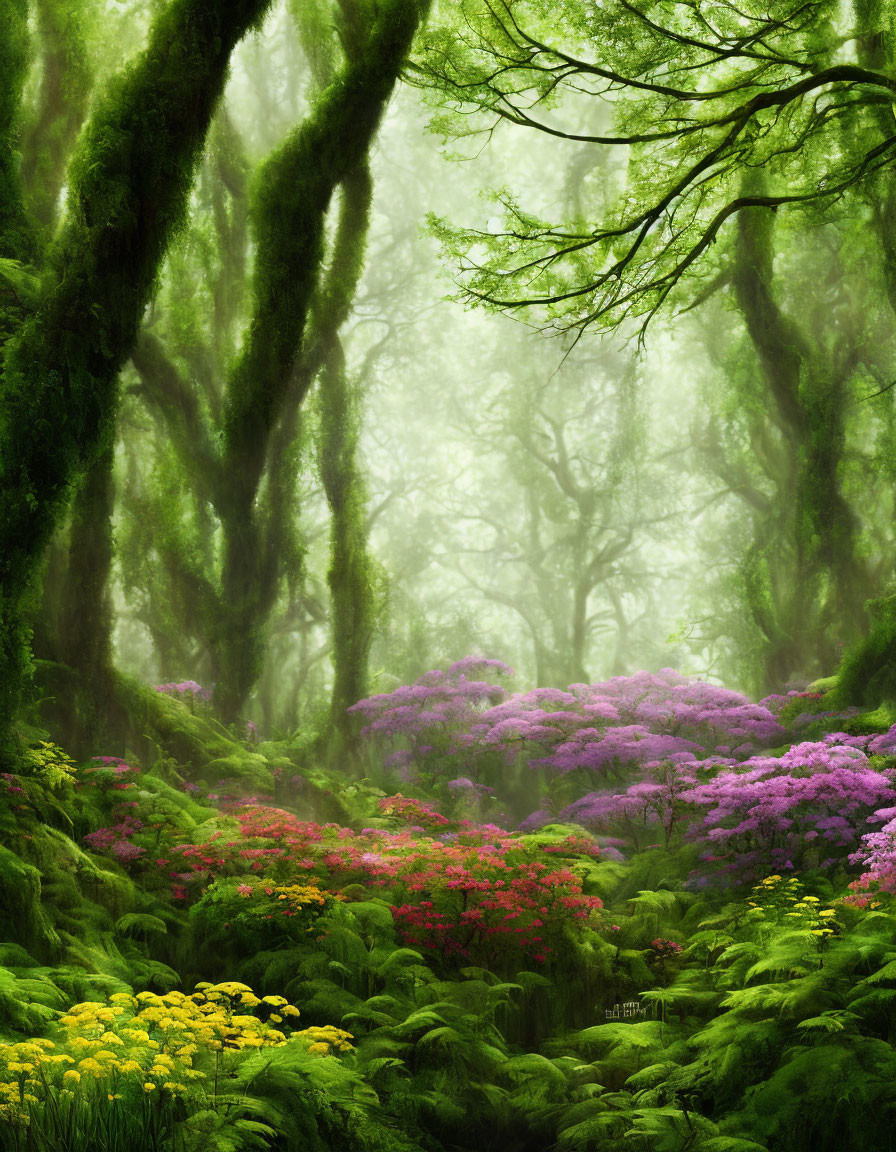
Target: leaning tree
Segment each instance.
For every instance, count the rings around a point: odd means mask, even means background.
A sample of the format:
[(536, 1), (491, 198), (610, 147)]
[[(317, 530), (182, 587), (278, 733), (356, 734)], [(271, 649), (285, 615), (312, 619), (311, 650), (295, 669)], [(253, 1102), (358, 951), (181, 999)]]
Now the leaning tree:
[[(147, 46), (129, 66), (106, 84), (65, 168), (66, 211), (60, 226), (49, 239), (42, 231), (40, 199), (27, 195), (19, 148), (24, 92), (29, 65), (28, 4), (23, 0), (5, 0), (0, 7), (4, 30), (0, 48), (0, 251), (3, 273), (0, 301), (0, 493), (0, 736), (5, 736), (18, 707), (29, 672), (28, 607), (41, 559), (73, 486), (108, 449), (115, 425), (119, 373), (131, 350), (164, 254), (184, 213), (196, 163), (227, 77), (229, 58), (236, 44), (267, 12), (270, 0), (173, 0), (154, 21)], [(32, 179), (42, 179), (40, 166), (32, 166)]]

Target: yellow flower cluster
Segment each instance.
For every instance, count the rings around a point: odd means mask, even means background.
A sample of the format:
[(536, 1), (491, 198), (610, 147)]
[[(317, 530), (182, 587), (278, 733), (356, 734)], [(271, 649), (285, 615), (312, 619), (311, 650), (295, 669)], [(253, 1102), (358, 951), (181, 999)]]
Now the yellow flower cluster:
[[(111, 1103), (121, 1099), (126, 1089), (177, 1097), (201, 1090), (199, 1084), (231, 1053), (287, 1044), (289, 1038), (274, 1025), (299, 1016), (298, 1010), (281, 996), (257, 997), (248, 986), (233, 981), (216, 984), (199, 984), (192, 996), (174, 990), (161, 996), (150, 992), (113, 994), (107, 1002), (86, 1002), (75, 1005), (58, 1020), (64, 1034), (56, 1043), (44, 1038), (11, 1044), (0, 1043), (0, 1120), (23, 1126), (29, 1122), (28, 1109), (57, 1093), (100, 1094)], [(326, 1028), (298, 1033), (304, 1038), (325, 1046), (325, 1050), (347, 1051), (349, 1034)]]
[(276, 885), (274, 891), (278, 900), (287, 902), (288, 908), (292, 911), (297, 913), (310, 906), (316, 905), (322, 907), (327, 903), (327, 894), (323, 893), (315, 884), (293, 884), (291, 885)]
[(801, 921), (793, 926), (807, 929), (814, 935), (823, 939), (834, 934), (836, 926), (833, 921), (836, 914), (834, 909), (821, 909), (819, 897), (804, 895), (802, 883), (794, 876), (784, 881), (780, 875), (775, 874), (764, 879), (752, 889), (753, 898), (747, 901), (748, 905), (755, 910), (757, 917), (765, 917), (770, 913), (785, 920)]
[(328, 1055), (332, 1053), (353, 1051), (353, 1045), (349, 1042), (355, 1037), (350, 1033), (331, 1026), (310, 1027), (294, 1034), (298, 1037), (309, 1041), (309, 1051), (316, 1054)]
[(7, 1123), (16, 1127), (25, 1127), (28, 1123), (28, 1105), (38, 1103), (38, 1097), (35, 1093), (41, 1089), (45, 1068), (73, 1062), (69, 1057), (56, 1055), (53, 1051), (55, 1046), (50, 1040), (34, 1039), (18, 1043), (0, 1045), (0, 1123)]

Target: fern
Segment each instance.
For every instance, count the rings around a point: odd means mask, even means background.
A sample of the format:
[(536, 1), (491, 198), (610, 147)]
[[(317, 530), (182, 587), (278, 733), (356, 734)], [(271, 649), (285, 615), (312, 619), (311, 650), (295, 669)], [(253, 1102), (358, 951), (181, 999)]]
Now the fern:
[(843, 1010), (833, 1010), (823, 1013), (822, 1015), (802, 1020), (797, 1024), (797, 1028), (809, 1032), (821, 1032), (828, 1034), (847, 1031), (854, 1031), (861, 1018), (855, 1013)]
[(128, 913), (118, 919), (115, 923), (115, 930), (125, 936), (146, 936), (167, 933), (167, 927), (164, 921), (157, 917), (151, 915), (139, 913)]

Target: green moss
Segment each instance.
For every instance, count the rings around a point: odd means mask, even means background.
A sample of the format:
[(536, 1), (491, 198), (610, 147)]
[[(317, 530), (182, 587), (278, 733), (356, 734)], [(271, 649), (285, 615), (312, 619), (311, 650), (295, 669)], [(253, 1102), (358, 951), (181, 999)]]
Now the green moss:
[(846, 653), (838, 671), (835, 700), (838, 707), (855, 706), (876, 706), (884, 702), (896, 701), (896, 596), (889, 596), (869, 603), (871, 622), (867, 635)]
[[(209, 720), (192, 712), (185, 704), (163, 693), (159, 693), (125, 677), (115, 676), (117, 690), (128, 714), (131, 737), (145, 761), (150, 763), (159, 749), (189, 770), (191, 775), (211, 782), (226, 778), (237, 778), (268, 791), (273, 785), (272, 768), (263, 756), (245, 749), (230, 738), (220, 727)], [(155, 783), (151, 786), (161, 791), (161, 784)]]
[(37, 868), (25, 863), (15, 854), (6, 847), (0, 846), (0, 938), (20, 945), (29, 952), (42, 957), (58, 955), (60, 947), (60, 940), (48, 921), (41, 905), (41, 876)]
[(20, 166), (21, 95), (29, 64), (28, 0), (0, 0), (0, 20), (4, 32), (0, 40), (0, 257), (29, 261), (34, 255), (34, 236), (25, 211)]

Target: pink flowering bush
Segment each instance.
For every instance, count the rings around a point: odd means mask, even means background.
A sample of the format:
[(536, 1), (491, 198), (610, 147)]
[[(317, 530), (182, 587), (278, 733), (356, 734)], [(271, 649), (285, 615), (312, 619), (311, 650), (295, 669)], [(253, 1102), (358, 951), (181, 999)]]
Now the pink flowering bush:
[(668, 959), (678, 955), (684, 950), (681, 944), (673, 940), (665, 938), (656, 938), (651, 941), (650, 947), (657, 956), (662, 959)]
[(450, 821), (434, 809), (432, 805), (420, 800), (404, 796), (399, 793), (394, 796), (384, 798), (378, 801), (378, 808), (384, 816), (393, 818), (396, 822), (429, 830), (444, 829), (450, 826)]
[(704, 860), (742, 880), (765, 868), (825, 867), (846, 862), (847, 850), (857, 844), (869, 821), (884, 822), (896, 797), (891, 772), (877, 770), (858, 744), (867, 738), (828, 739), (796, 744), (779, 757), (755, 756), (739, 764), (716, 757), (700, 761), (688, 756), (647, 766), (645, 776), (621, 793), (590, 793), (564, 810), (562, 817), (594, 829), (608, 828), (627, 835), (636, 849), (660, 828), (667, 847), (676, 828), (704, 847)]
[(82, 780), (84, 784), (105, 791), (129, 791), (135, 786), (135, 777), (139, 774), (140, 768), (130, 764), (122, 758), (109, 756), (97, 756), (83, 769)]
[(203, 844), (176, 844), (168, 859), (156, 862), (169, 867), (174, 899), (193, 901), (207, 937), (212, 917), (248, 929), (246, 917), (273, 917), (270, 932), (279, 931), (277, 916), (265, 905), (262, 894), (289, 884), (314, 885), (333, 894), (357, 884), (390, 900), (399, 936), (406, 944), (428, 949), (451, 961), (498, 964), (513, 958), (543, 962), (567, 931), (582, 923), (592, 923), (601, 900), (584, 892), (574, 861), (599, 858), (600, 848), (587, 834), (559, 836), (548, 844), (489, 825), (449, 821), (431, 806), (399, 794), (381, 801), (383, 814), (403, 826), (397, 830), (370, 828), (358, 832), (339, 825), (303, 821), (285, 810), (254, 804), (235, 809), (229, 818), (240, 831), (233, 837), (218, 829)]
[(123, 864), (130, 864), (144, 856), (146, 852), (145, 848), (133, 842), (132, 838), (143, 830), (143, 822), (133, 816), (126, 815), (115, 824), (98, 829), (84, 836), (83, 841), (91, 850), (99, 854), (108, 856)]

